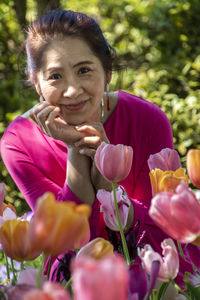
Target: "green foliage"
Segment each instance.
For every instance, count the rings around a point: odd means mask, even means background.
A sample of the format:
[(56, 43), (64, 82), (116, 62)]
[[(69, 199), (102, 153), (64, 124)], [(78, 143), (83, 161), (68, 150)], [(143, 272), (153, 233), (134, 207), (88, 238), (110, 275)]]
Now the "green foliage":
[[(123, 89), (135, 94), (155, 103), (165, 111), (171, 121), (174, 137), (175, 148), (179, 151), (184, 164), (187, 151), (191, 148), (198, 148), (200, 144), (200, 128), (199, 124), (200, 108), (199, 104), (200, 92), (200, 26), (200, 0), (126, 0), (122, 1), (100, 0), (62, 0), (62, 8), (85, 12), (95, 17), (98, 21), (111, 45), (117, 50), (120, 63), (126, 67), (125, 71), (113, 75), (111, 89)], [(23, 30), (19, 25), (13, 7), (13, 1), (7, 0), (0, 4), (0, 51), (1, 55), (0, 62), (0, 78), (1, 82), (0, 89), (1, 98), (0, 115), (0, 135), (2, 135), (5, 129), (12, 120), (36, 103), (38, 97), (35, 92), (25, 86), (23, 53), (20, 57), (20, 72), (18, 71), (17, 58), (20, 47), (24, 39)], [(6, 201), (14, 202), (19, 214), (26, 210), (25, 202), (9, 175), (2, 162), (0, 162), (0, 180), (6, 183), (7, 194)], [(27, 21), (33, 19), (37, 14), (35, 1), (27, 0)]]

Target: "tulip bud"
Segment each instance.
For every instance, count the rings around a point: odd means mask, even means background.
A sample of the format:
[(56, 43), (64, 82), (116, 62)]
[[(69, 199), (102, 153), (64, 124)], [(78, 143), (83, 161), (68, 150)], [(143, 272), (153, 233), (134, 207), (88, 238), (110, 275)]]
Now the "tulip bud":
[(76, 257), (77, 259), (83, 256), (88, 256), (97, 260), (100, 259), (101, 259), (112, 254), (113, 254), (114, 248), (112, 244), (108, 241), (104, 239), (99, 237), (91, 241), (79, 250)]
[(102, 175), (108, 180), (113, 182), (117, 182), (121, 181), (127, 177), (131, 169), (133, 156), (133, 151), (132, 147), (119, 144), (117, 145), (107, 144), (103, 141), (99, 147), (98, 147), (94, 158), (96, 166)]

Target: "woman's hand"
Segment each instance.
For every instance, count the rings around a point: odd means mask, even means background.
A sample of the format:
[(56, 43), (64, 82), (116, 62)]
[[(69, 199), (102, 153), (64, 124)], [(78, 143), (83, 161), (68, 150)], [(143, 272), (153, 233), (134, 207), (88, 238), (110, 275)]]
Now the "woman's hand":
[(78, 131), (79, 132), (84, 133), (84, 137), (74, 144), (74, 146), (78, 148), (80, 154), (90, 157), (92, 159), (91, 174), (91, 181), (96, 191), (99, 189), (104, 189), (108, 191), (112, 191), (112, 183), (104, 178), (97, 168), (95, 164), (94, 158), (96, 151), (96, 150), (101, 143), (103, 141), (107, 143), (110, 143), (107, 137), (102, 123), (98, 122), (89, 122), (79, 126), (75, 126)]
[(30, 117), (35, 121), (43, 132), (48, 135), (56, 139), (60, 140), (64, 142), (68, 145), (71, 145), (81, 139), (81, 138), (85, 135), (80, 132), (77, 131), (74, 126), (69, 125), (61, 116), (60, 113), (60, 108), (56, 106), (54, 106), (45, 101), (38, 104), (33, 107), (30, 113)]
[(103, 141), (106, 143), (110, 143), (107, 137), (102, 123), (98, 122), (89, 122), (75, 127), (78, 132), (83, 134), (84, 135), (78, 142), (74, 143), (74, 146), (78, 148), (80, 153), (89, 157), (93, 160), (96, 152), (96, 150)]

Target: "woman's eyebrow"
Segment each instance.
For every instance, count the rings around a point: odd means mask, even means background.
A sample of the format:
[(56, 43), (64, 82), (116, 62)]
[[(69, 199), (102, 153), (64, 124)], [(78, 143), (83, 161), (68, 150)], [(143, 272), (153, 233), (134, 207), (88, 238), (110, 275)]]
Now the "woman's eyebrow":
[(73, 69), (74, 68), (78, 66), (86, 64), (91, 64), (89, 65), (94, 64), (94, 62), (89, 60), (85, 60), (87, 61), (81, 61), (73, 65)]

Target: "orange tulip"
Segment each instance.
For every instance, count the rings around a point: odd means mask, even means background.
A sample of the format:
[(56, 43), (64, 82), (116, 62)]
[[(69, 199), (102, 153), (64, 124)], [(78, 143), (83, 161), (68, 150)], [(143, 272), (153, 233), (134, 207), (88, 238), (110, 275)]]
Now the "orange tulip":
[(176, 187), (180, 184), (181, 180), (183, 180), (188, 184), (189, 182), (188, 177), (185, 173), (184, 169), (182, 168), (180, 168), (175, 171), (170, 171), (172, 170), (167, 171), (163, 171), (159, 169), (152, 170), (149, 174), (152, 187), (152, 191), (153, 195), (157, 194), (157, 193), (165, 191), (174, 193), (176, 189)]
[(114, 248), (112, 244), (108, 241), (104, 239), (99, 237), (91, 241), (79, 250), (76, 257), (77, 259), (80, 257), (84, 256), (88, 256), (97, 260), (100, 259), (104, 258), (113, 254)]
[(29, 232), (30, 226), (30, 222), (26, 221), (22, 221), (17, 219), (12, 219), (4, 222), (2, 226), (0, 226), (0, 242), (2, 246), (3, 250), (7, 256), (11, 258), (19, 261), (26, 260), (32, 260), (36, 258), (40, 253), (35, 247), (33, 243), (31, 242)]
[(200, 150), (198, 149), (192, 149), (188, 151), (187, 156), (187, 171), (190, 179), (192, 183), (195, 187), (200, 188)]
[(91, 211), (91, 207), (85, 204), (77, 205), (73, 202), (56, 202), (54, 195), (51, 193), (45, 193), (38, 201), (35, 212), (33, 220), (31, 223), (31, 235), (33, 243), (43, 252), (47, 255), (57, 256), (58, 255), (65, 252), (70, 249), (73, 249), (77, 243), (84, 235), (88, 229), (88, 219), (90, 215)]

